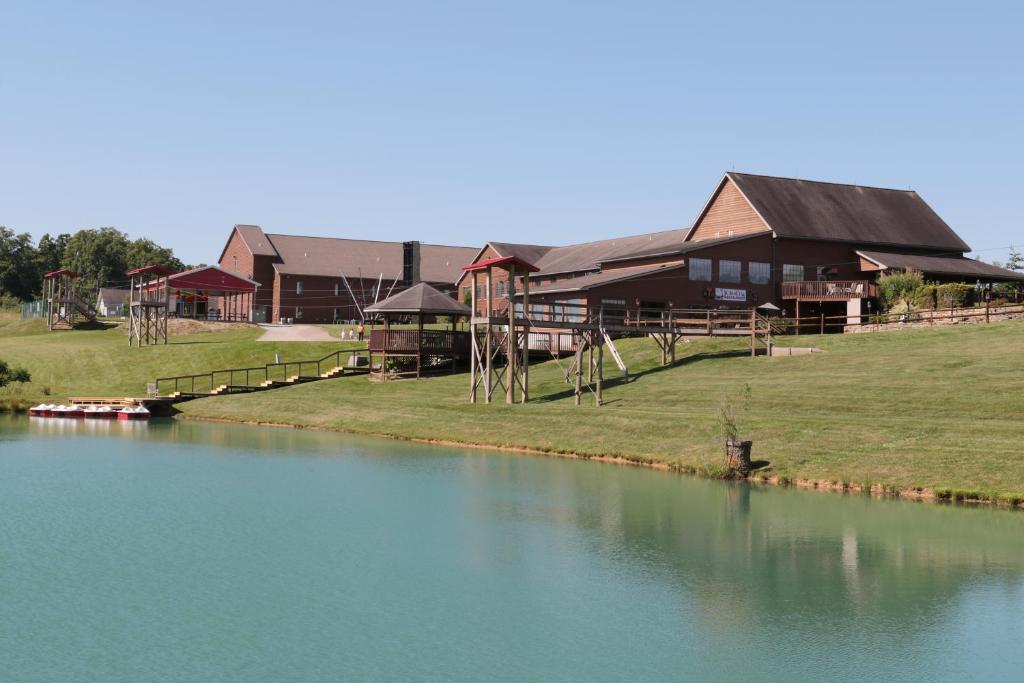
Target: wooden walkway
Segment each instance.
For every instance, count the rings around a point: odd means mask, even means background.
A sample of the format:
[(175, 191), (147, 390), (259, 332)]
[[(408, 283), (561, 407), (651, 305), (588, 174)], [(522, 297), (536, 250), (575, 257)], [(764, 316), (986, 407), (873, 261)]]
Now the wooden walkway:
[(261, 366), (221, 369), (207, 372), (158, 378), (150, 388), (154, 390), (157, 399), (179, 402), (196, 398), (236, 393), (247, 393), (266, 390), (303, 383), (323, 380), (348, 375), (368, 373), (368, 363), (367, 348), (362, 348), (339, 350), (318, 359), (265, 364)]

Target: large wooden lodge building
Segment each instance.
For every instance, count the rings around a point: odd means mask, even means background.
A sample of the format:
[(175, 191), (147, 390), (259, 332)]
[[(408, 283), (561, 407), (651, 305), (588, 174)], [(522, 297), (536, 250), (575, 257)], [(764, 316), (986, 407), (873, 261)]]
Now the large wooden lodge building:
[[(910, 268), (922, 272), (928, 280), (976, 282), (1023, 280), (1023, 275), (964, 257), (970, 248), (916, 192), (801, 180), (730, 172), (725, 174), (690, 228), (563, 246), (550, 246), (489, 242), (476, 254), (475, 262), (514, 256), (538, 267), (530, 276), (530, 307), (547, 306), (546, 317), (563, 310), (568, 317), (579, 307), (634, 310), (643, 318), (667, 309), (747, 309), (770, 302), (791, 315), (818, 314), (860, 316), (877, 293), (875, 279), (880, 272)], [(495, 271), (492, 283), (499, 301), (507, 289), (504, 271)], [(471, 282), (465, 274), (458, 283), (462, 298), (468, 299)], [(477, 291), (478, 309), (484, 293)]]
[[(359, 319), (361, 309), (422, 281), (465, 301), (471, 300), (470, 282), (462, 267), (490, 259), (513, 257), (537, 267), (530, 275), (530, 307), (542, 306), (548, 315), (569, 314), (580, 307), (635, 310), (649, 316), (668, 309), (748, 309), (771, 302), (791, 316), (814, 314), (861, 316), (877, 295), (876, 276), (884, 271), (910, 269), (921, 271), (928, 280), (974, 282), (1022, 281), (1024, 275), (965, 257), (970, 248), (916, 192), (730, 172), (724, 175), (691, 227), (564, 246), (489, 242), (480, 248), (269, 234), (256, 225), (235, 225), (220, 257), (219, 267), (259, 282), (251, 318), (256, 321), (328, 322)], [(508, 290), (503, 271), (494, 271), (492, 297), (507, 308)], [(477, 291), (478, 307), (486, 298)]]

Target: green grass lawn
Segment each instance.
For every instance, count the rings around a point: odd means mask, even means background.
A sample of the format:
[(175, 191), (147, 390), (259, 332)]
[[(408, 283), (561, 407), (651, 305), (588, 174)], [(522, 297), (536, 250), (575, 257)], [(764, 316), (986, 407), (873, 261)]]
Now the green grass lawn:
[[(677, 366), (660, 368), (656, 344), (648, 339), (622, 340), (618, 345), (632, 373), (627, 384), (606, 355), (605, 407), (596, 408), (589, 392), (578, 408), (556, 362), (531, 366), (531, 404), (469, 405), (467, 374), (379, 384), (359, 375), (260, 393), (203, 399), (179, 405), (188, 416), (302, 425), (421, 439), (434, 439), (661, 462), (690, 471), (719, 467), (724, 457), (717, 413), (723, 396), (737, 397), (750, 387), (749, 407), (739, 413), (741, 436), (754, 440), (754, 460), (768, 460), (771, 476), (911, 488), (949, 489), (1001, 497), (1024, 495), (1024, 428), (1024, 322), (1009, 322), (869, 334), (787, 337), (783, 345), (815, 345), (825, 352), (811, 355), (752, 359), (741, 354), (742, 342), (702, 341), (680, 346)], [(169, 346), (129, 350), (122, 333), (116, 330), (51, 333), (18, 321), (0, 326), (0, 359), (29, 368), (34, 380), (21, 394), (33, 401), (47, 385), (53, 395), (139, 393), (154, 376), (268, 362), (276, 349), (287, 359), (318, 356), (336, 347), (331, 344), (255, 344), (253, 331), (199, 334), (175, 339)]]
[(257, 328), (176, 336), (172, 335), (167, 345), (129, 347), (124, 326), (99, 329), (47, 332), (44, 320), (23, 320), (3, 316), (0, 320), (0, 358), (12, 365), (25, 367), (31, 372), (32, 382), (25, 385), (12, 385), (0, 390), (0, 402), (22, 406), (52, 399), (63, 400), (69, 396), (144, 396), (147, 383), (158, 377), (202, 372), (222, 368), (256, 366), (275, 361), (275, 353), (279, 353), (283, 361), (314, 359), (350, 344), (298, 342), (255, 342), (264, 331)]

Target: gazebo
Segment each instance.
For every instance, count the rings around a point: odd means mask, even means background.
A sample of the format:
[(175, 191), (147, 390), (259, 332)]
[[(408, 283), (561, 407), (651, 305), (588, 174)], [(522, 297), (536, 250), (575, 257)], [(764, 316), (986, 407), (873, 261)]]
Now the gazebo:
[[(379, 358), (380, 380), (387, 380), (389, 361), (396, 375), (419, 378), (426, 371), (437, 371), (449, 367), (453, 372), (459, 364), (468, 360), (470, 352), (470, 336), (468, 331), (457, 331), (457, 323), (460, 318), (469, 318), (471, 311), (468, 307), (426, 283), (420, 283), (364, 309), (367, 315), (381, 317), (384, 328), (371, 330), (369, 345), (369, 360), (371, 376), (374, 371), (375, 355)], [(450, 329), (441, 329), (436, 323), (439, 317), (450, 318)], [(393, 325), (402, 321), (414, 322), (415, 327), (394, 329)], [(435, 323), (431, 329), (425, 329), (425, 324)]]

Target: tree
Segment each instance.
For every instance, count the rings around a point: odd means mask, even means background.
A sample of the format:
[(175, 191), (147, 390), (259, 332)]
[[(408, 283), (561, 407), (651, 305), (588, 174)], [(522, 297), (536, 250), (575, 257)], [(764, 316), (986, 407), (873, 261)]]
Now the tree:
[(0, 296), (4, 295), (23, 300), (31, 299), (40, 289), (40, 275), (36, 261), (36, 253), (29, 233), (15, 234), (13, 230), (0, 225)]
[(63, 255), (62, 266), (80, 274), (85, 281), (98, 287), (106, 286), (113, 280), (122, 280), (127, 269), (127, 254), (130, 242), (126, 235), (112, 227), (103, 227), (96, 229), (81, 229), (69, 238)]
[(10, 368), (5, 361), (0, 360), (0, 388), (4, 387), (12, 382), (25, 383), (31, 380), (30, 374), (23, 368)]
[(36, 259), (38, 271), (43, 274), (57, 270), (61, 268), (70, 235), (64, 232), (52, 238), (48, 233), (41, 237), (36, 247)]
[(148, 239), (140, 238), (129, 245), (126, 254), (126, 267), (130, 269), (151, 265), (159, 265), (174, 271), (179, 272), (185, 269), (184, 264), (175, 256), (170, 248), (162, 247)]
[(1019, 271), (1024, 269), (1024, 256), (1012, 245), (1010, 245), (1008, 259), (1005, 265), (1006, 269)]

